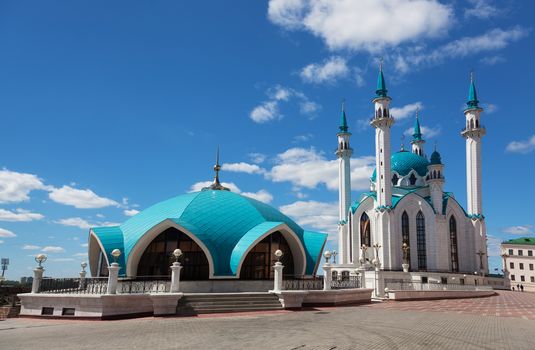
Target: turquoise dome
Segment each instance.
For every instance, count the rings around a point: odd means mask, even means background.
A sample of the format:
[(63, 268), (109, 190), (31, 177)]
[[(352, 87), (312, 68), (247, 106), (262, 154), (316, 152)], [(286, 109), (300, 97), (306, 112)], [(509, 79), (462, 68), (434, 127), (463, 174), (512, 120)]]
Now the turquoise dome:
[(441, 162), (441, 155), (435, 150), (431, 155), (430, 160), (430, 164), (435, 165), (443, 164)]
[[(413, 169), (422, 177), (426, 175), (428, 171), (426, 167), (430, 164), (427, 159), (421, 156), (414, 153), (402, 150), (391, 155), (391, 171), (396, 173), (400, 176), (405, 176), (409, 174)], [(376, 170), (374, 170), (371, 180), (375, 182), (376, 176)]]
[(213, 261), (214, 276), (236, 276), (239, 262), (253, 242), (267, 232), (282, 224), (286, 225), (295, 233), (304, 249), (306, 257), (306, 274), (313, 274), (327, 236), (326, 234), (308, 231), (304, 230), (291, 219), (276, 209), (262, 202), (229, 191), (213, 190), (205, 190), (178, 196), (156, 204), (142, 211), (118, 226), (92, 228), (91, 232), (97, 237), (100, 246), (105, 250), (108, 257), (108, 261), (112, 261), (111, 250), (118, 248), (124, 253), (120, 256), (121, 274), (124, 275), (130, 254), (140, 239), (153, 228), (164, 221), (169, 220), (192, 233), (196, 238), (202, 242), (209, 252)]

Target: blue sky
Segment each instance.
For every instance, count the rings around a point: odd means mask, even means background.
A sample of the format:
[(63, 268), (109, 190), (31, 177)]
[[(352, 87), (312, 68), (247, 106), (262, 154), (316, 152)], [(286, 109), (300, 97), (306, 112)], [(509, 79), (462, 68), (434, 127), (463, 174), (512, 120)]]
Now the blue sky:
[[(157, 202), (192, 190), (211, 180), (216, 148), (220, 145), (223, 168), (221, 179), (235, 190), (270, 203), (312, 230), (336, 231), (337, 172), (334, 153), (341, 100), (345, 98), (353, 149), (353, 199), (366, 189), (373, 167), (374, 135), (366, 120), (371, 116), (378, 57), (384, 57), (384, 70), (397, 122), (392, 131), (393, 150), (399, 149), (403, 133), (412, 125), (415, 108), (419, 106), (428, 155), (436, 142), (445, 162), (446, 188), (465, 205), (465, 143), (459, 132), (465, 123), (462, 109), (467, 96), (470, 70), (474, 70), (487, 133), (483, 146), (484, 213), (487, 218), (490, 253), (496, 257), (500, 240), (533, 234), (532, 198), (535, 194), (531, 175), (535, 169), (535, 122), (529, 113), (533, 90), (535, 55), (532, 20), (535, 5), (526, 1), (338, 0), (290, 0), (212, 2), (208, 1), (90, 1), (16, 1), (0, 3), (0, 119), (3, 125), (0, 140), (0, 257), (10, 257), (9, 278), (31, 275), (34, 254), (44, 251), (48, 254), (47, 275), (73, 276), (86, 256), (88, 227), (123, 222), (130, 215)], [(493, 268), (499, 265), (499, 258), (490, 257)]]

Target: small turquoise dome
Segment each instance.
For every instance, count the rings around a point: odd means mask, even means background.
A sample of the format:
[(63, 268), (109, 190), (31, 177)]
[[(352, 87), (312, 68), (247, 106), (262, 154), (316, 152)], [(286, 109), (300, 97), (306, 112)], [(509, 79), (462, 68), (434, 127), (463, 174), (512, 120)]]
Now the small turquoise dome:
[[(391, 171), (396, 173), (401, 176), (405, 176), (409, 174), (413, 168), (417, 173), (417, 174), (423, 177), (427, 174), (427, 166), (429, 165), (429, 161), (425, 158), (421, 156), (414, 153), (403, 150), (392, 154), (391, 159)], [(375, 182), (376, 176), (376, 170), (374, 170), (371, 180)]]
[(442, 164), (441, 159), (441, 155), (435, 150), (432, 154), (430, 158), (430, 164), (433, 165), (437, 165)]
[(251, 198), (228, 191), (216, 190), (204, 190), (199, 192), (189, 193), (172, 198), (156, 204), (142, 211), (118, 226), (92, 228), (91, 233), (95, 235), (100, 247), (104, 250), (110, 262), (112, 260), (111, 251), (118, 247), (123, 253), (120, 257), (121, 275), (126, 274), (124, 267), (129, 265), (129, 261), (136, 246), (149, 232), (168, 220), (190, 232), (205, 246), (213, 260), (213, 272), (215, 277), (236, 276), (239, 262), (256, 240), (267, 232), (283, 225), (287, 226), (296, 236), (303, 250), (305, 261), (306, 275), (314, 274), (327, 234), (304, 230), (290, 218), (271, 206)]

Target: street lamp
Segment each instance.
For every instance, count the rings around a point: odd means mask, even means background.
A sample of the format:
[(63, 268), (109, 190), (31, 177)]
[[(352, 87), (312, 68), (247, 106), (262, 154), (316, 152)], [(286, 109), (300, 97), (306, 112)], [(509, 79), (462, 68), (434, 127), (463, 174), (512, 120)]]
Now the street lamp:
[(112, 255), (114, 259), (114, 263), (118, 264), (117, 263), (118, 259), (121, 254), (121, 251), (119, 249), (115, 249), (111, 252), (111, 256)]
[(332, 254), (333, 260), (333, 264), (336, 264), (336, 256), (339, 254), (335, 251), (337, 250), (333, 250)]
[(87, 261), (86, 263), (85, 261), (81, 263), (82, 271), (83, 272), (85, 272), (85, 268), (87, 267)]
[(46, 255), (41, 253), (42, 254), (38, 254), (35, 258), (35, 260), (38, 264), (38, 268), (42, 268), (42, 264), (47, 260), (47, 256)]
[(9, 263), (9, 259), (7, 258), (2, 258), (1, 261), (1, 266), (2, 272), (1, 276), (3, 280), (4, 277), (4, 273), (8, 268)]
[(179, 259), (182, 255), (183, 254), (181, 250), (179, 249), (175, 249), (172, 254), (175, 258), (175, 262), (179, 263)]
[(331, 259), (332, 253), (328, 250), (324, 252), (324, 255), (326, 262), (327, 265), (329, 262), (330, 257)]
[(276, 250), (274, 254), (277, 259), (277, 262), (280, 262), (281, 257), (285, 254), (279, 249), (277, 250)]
[(483, 256), (486, 254), (481, 250), (480, 250), (475, 254), (479, 256), (480, 263), (480, 267), (481, 275), (484, 275), (483, 264)]

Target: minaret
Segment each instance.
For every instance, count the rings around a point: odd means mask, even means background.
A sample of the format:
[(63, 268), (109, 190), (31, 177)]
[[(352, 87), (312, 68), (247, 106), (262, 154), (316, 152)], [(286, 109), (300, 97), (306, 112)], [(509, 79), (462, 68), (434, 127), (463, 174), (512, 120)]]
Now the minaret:
[(215, 172), (214, 180), (212, 184), (207, 187), (205, 187), (201, 190), (221, 190), (230, 191), (230, 189), (226, 187), (225, 187), (220, 183), (219, 176), (219, 172), (221, 169), (221, 167), (219, 163), (219, 146), (217, 149), (216, 159), (216, 163), (213, 168)]
[(443, 189), (445, 180), (444, 177), (444, 166), (441, 160), (441, 156), (437, 150), (435, 145), (435, 149), (430, 158), (430, 164), (428, 165), (429, 179), (426, 181), (429, 185), (430, 191), (430, 195), (436, 214), (442, 215), (443, 209)]
[(482, 215), (482, 172), (481, 149), (481, 138), (485, 135), (486, 131), (480, 121), (480, 116), (483, 109), (479, 106), (473, 74), (472, 72), (468, 99), (467, 103), (467, 107), (464, 111), (466, 121), (466, 125), (461, 134), (466, 140), (466, 156), (467, 178), (467, 210), (469, 215)]
[(377, 204), (378, 208), (391, 207), (392, 203), (392, 193), (391, 166), (390, 127), (394, 124), (394, 120), (390, 115), (389, 106), (391, 99), (387, 94), (386, 86), (382, 68), (382, 63), (381, 61), (378, 77), (376, 95), (373, 101), (375, 108), (375, 115), (370, 123), (376, 130), (375, 145), (376, 143), (376, 178)]
[(413, 133), (413, 138), (411, 142), (412, 146), (412, 152), (421, 156), (424, 156), (424, 150), (423, 145), (425, 141), (422, 137), (422, 136), (419, 119), (419, 109), (417, 109), (416, 112), (416, 116), (414, 124)]
[(351, 134), (348, 130), (347, 120), (346, 116), (344, 103), (342, 103), (342, 108), (340, 120), (339, 130), (337, 134), (338, 142), (338, 146), (335, 154), (338, 158), (339, 172), (339, 224), (338, 228), (339, 232), (339, 262), (342, 264), (349, 262), (351, 259), (349, 236), (349, 225), (347, 225), (347, 218), (348, 212), (351, 202), (351, 191), (350, 158), (353, 151), (350, 145), (349, 141)]

